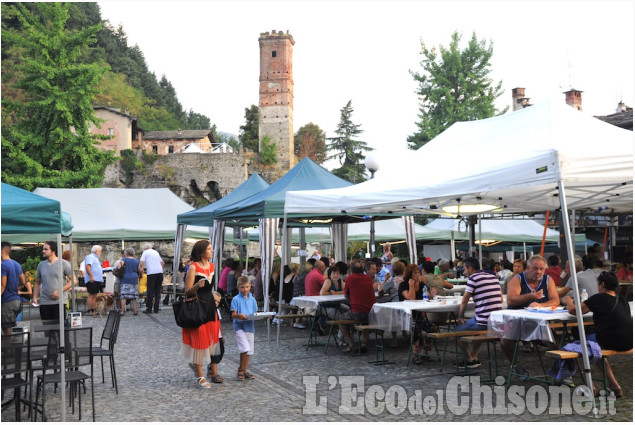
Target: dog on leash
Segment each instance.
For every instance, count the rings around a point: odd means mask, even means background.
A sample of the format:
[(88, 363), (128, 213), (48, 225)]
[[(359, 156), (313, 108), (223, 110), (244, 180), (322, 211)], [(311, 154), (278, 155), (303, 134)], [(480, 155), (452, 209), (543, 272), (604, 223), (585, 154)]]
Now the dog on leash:
[(102, 314), (109, 310), (113, 307), (114, 303), (114, 299), (113, 295), (100, 293), (96, 295), (96, 303), (94, 312), (92, 317), (96, 317), (97, 313), (99, 313), (99, 317), (102, 317)]

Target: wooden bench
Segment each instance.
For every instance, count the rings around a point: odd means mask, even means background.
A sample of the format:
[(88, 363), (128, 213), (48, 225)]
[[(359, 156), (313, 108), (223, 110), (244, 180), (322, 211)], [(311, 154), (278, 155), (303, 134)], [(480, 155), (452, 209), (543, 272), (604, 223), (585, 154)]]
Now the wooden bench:
[[(386, 364), (395, 363), (385, 359), (384, 330), (370, 325), (363, 325), (354, 325), (355, 330), (361, 333), (366, 332), (370, 333), (374, 333), (375, 337), (375, 360), (367, 362), (376, 365), (382, 365)], [(360, 334), (360, 342), (362, 336)], [(379, 358), (381, 353), (381, 359)]]
[[(562, 359), (574, 359), (580, 357), (580, 353), (562, 350), (552, 350), (545, 353), (547, 357)], [(602, 350), (602, 357), (609, 357), (623, 355), (633, 355), (633, 349), (628, 350), (624, 351), (608, 350)]]
[(292, 321), (296, 319), (307, 319), (311, 320), (314, 316), (310, 314), (306, 313), (289, 313), (291, 314), (277, 315), (274, 317), (281, 321), (287, 319), (292, 320)]
[[(483, 360), (488, 363), (488, 380), (482, 383), (493, 383), (498, 375), (497, 355), (496, 346), (499, 342), (501, 338), (494, 336), (490, 336), (486, 334), (481, 335), (473, 335), (460, 337), (460, 340), (468, 344), (481, 343), (487, 344), (487, 360)], [(492, 373), (492, 363), (494, 366), (494, 373)]]
[[(325, 355), (327, 351), (329, 343), (334, 327), (339, 327), (340, 325), (344, 326), (349, 325), (361, 325), (362, 323), (361, 321), (357, 320), (329, 320), (331, 321), (326, 321), (326, 324), (329, 325), (329, 330), (326, 343), (325, 350)], [(334, 340), (336, 341), (336, 345), (337, 347), (337, 342), (335, 337), (334, 335)]]
[[(603, 357), (602, 362), (602, 373), (603, 375), (601, 380), (596, 380), (602, 382), (604, 386), (604, 390), (609, 391), (609, 388), (606, 375), (606, 362), (608, 361), (606, 358), (614, 356), (633, 355), (633, 349), (622, 351), (603, 349), (601, 351)], [(555, 358), (561, 360), (576, 359), (581, 357), (580, 353), (562, 350), (552, 350), (545, 353), (547, 357)], [(583, 382), (586, 380), (576, 361), (576, 366), (580, 373)]]
[[(428, 333), (425, 337), (433, 340), (437, 357), (441, 362), (440, 371), (442, 371), (445, 363), (445, 355), (446, 357), (448, 343), (450, 339), (454, 339), (457, 345), (459, 338), (470, 336), (486, 335), (488, 330), (466, 330), (464, 331), (439, 332), (433, 333)], [(437, 343), (438, 340), (444, 340), (444, 345), (442, 353), (440, 355)], [(459, 354), (464, 354), (457, 349), (455, 351), (457, 366), (457, 372), (458, 370)], [(409, 351), (408, 362), (409, 363), (411, 353), (412, 353), (412, 343)]]

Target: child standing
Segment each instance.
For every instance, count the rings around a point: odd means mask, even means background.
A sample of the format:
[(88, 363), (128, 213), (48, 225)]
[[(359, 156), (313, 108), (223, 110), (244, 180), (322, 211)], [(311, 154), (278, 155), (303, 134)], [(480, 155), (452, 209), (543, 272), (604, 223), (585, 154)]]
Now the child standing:
[(240, 353), (239, 368), (237, 374), (237, 378), (242, 381), (255, 379), (255, 377), (247, 372), (249, 360), (249, 356), (254, 354), (254, 338), (255, 326), (253, 320), (247, 320), (247, 316), (257, 312), (257, 303), (250, 291), (251, 287), (251, 283), (247, 277), (243, 276), (237, 280), (237, 288), (239, 292), (232, 300), (231, 305), (231, 310), (237, 345)]
[[(218, 374), (218, 365), (222, 359), (224, 354), (224, 341), (220, 327), (219, 328), (219, 336), (220, 354), (212, 355), (210, 358), (210, 363), (208, 366), (208, 371), (207, 376), (211, 382), (219, 384), (223, 383), (224, 379)], [(221, 296), (219, 292), (215, 291), (212, 291), (212, 295), (213, 295), (216, 306), (216, 320), (220, 323), (222, 319), (219, 309), (219, 305), (221, 300)]]

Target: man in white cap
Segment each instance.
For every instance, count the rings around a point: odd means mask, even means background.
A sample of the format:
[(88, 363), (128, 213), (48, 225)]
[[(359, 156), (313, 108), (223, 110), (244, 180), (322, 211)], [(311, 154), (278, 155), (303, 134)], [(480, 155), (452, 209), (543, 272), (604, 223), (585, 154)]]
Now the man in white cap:
[(454, 278), (455, 277), (454, 273), (450, 270), (450, 263), (448, 259), (442, 258), (441, 258), (438, 263), (439, 264), (435, 267), (434, 274), (436, 275), (440, 275), (442, 279), (450, 278)]

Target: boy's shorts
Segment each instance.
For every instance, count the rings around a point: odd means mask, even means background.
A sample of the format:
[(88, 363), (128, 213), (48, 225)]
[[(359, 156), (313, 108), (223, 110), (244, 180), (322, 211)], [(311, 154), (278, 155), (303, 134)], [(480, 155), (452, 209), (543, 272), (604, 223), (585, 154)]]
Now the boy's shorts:
[(246, 351), (249, 356), (254, 354), (254, 332), (246, 332), (242, 330), (236, 330), (235, 334), (237, 345), (240, 353), (245, 353)]

